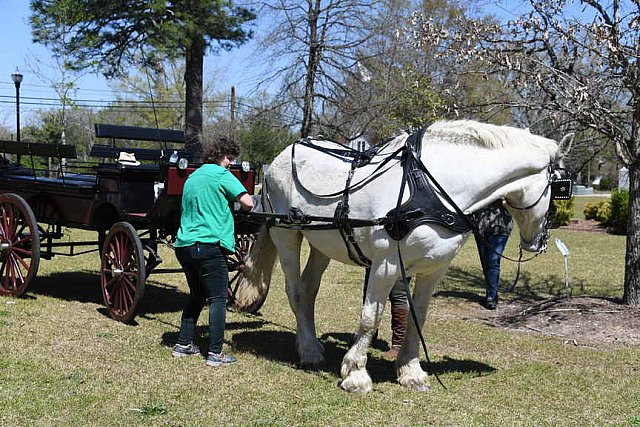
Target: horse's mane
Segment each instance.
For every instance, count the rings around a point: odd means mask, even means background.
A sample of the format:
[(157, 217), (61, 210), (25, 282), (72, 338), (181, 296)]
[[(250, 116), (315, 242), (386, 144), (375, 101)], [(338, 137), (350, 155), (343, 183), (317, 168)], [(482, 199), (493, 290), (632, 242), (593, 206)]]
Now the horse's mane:
[(480, 145), (488, 148), (525, 147), (529, 147), (533, 146), (545, 151), (552, 159), (556, 156), (558, 149), (558, 144), (553, 140), (530, 133), (528, 129), (524, 129), (507, 126), (500, 126), (469, 120), (458, 120), (454, 121), (438, 121), (427, 128), (427, 135), (447, 137), (452, 143), (473, 144)]

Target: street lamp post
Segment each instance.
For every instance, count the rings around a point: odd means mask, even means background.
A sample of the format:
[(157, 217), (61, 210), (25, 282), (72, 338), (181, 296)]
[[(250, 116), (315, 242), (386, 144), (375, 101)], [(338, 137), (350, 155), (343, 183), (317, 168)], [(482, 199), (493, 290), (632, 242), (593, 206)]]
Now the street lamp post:
[[(16, 136), (17, 142), (21, 142), (20, 133), (20, 86), (23, 79), (23, 75), (20, 72), (16, 66), (16, 70), (11, 75), (13, 81), (15, 86), (16, 92)], [(20, 156), (18, 153), (17, 158), (17, 163), (20, 163)]]

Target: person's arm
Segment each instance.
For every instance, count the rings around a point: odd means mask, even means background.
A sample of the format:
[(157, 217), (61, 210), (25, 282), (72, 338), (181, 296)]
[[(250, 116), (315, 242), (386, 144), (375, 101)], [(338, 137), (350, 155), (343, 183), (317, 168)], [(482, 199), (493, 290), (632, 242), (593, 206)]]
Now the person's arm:
[(241, 207), (242, 210), (247, 211), (251, 211), (254, 205), (253, 198), (246, 192), (244, 192), (236, 197), (236, 201), (240, 203)]

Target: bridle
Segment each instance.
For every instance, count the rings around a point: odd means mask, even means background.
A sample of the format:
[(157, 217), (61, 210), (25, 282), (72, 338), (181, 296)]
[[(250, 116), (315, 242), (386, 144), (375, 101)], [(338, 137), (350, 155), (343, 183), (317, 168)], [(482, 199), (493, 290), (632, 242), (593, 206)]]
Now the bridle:
[[(545, 216), (544, 224), (540, 233), (541, 239), (540, 247), (535, 255), (525, 261), (527, 261), (534, 258), (547, 250), (550, 233), (549, 231), (553, 223), (553, 218), (556, 211), (554, 200), (569, 200), (572, 196), (572, 182), (566, 170), (557, 164), (552, 162), (547, 168), (547, 184), (542, 191), (539, 197), (532, 203), (524, 207), (512, 205), (506, 198), (505, 201), (510, 208), (521, 211), (532, 209), (540, 203), (549, 190), (550, 191), (549, 204)], [(517, 262), (523, 262), (521, 259)]]

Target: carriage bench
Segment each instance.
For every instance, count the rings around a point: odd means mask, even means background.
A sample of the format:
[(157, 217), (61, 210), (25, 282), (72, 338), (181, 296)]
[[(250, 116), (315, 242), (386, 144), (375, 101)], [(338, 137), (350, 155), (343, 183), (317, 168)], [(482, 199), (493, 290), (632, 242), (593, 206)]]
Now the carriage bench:
[(124, 151), (130, 153), (134, 154), (137, 160), (157, 161), (166, 155), (169, 155), (175, 151), (179, 157), (186, 158), (189, 162), (193, 161), (194, 157), (193, 153), (184, 149), (174, 149), (168, 148), (160, 149), (138, 148), (129, 147), (123, 148), (116, 146), (115, 140), (127, 140), (136, 141), (157, 142), (163, 144), (169, 143), (176, 144), (184, 144), (186, 140), (184, 132), (180, 130), (147, 128), (131, 126), (126, 126), (102, 124), (94, 124), (96, 138), (106, 138), (111, 139), (111, 145), (95, 144), (91, 147), (90, 156), (114, 160), (118, 158), (120, 153)]
[[(63, 160), (72, 160), (77, 159), (76, 145), (27, 142), (0, 140), (0, 150), (3, 154), (2, 172), (2, 176), (7, 179), (12, 181), (19, 181), (25, 183), (39, 183), (39, 185), (45, 185), (49, 184), (67, 186), (93, 188), (96, 180), (94, 175), (63, 172), (62, 168)], [(6, 154), (27, 155), (32, 159), (35, 157), (48, 157), (58, 159), (58, 164), (60, 168), (57, 173), (58, 177), (50, 177), (38, 176), (37, 171), (35, 167), (29, 168), (19, 165), (9, 163)]]

